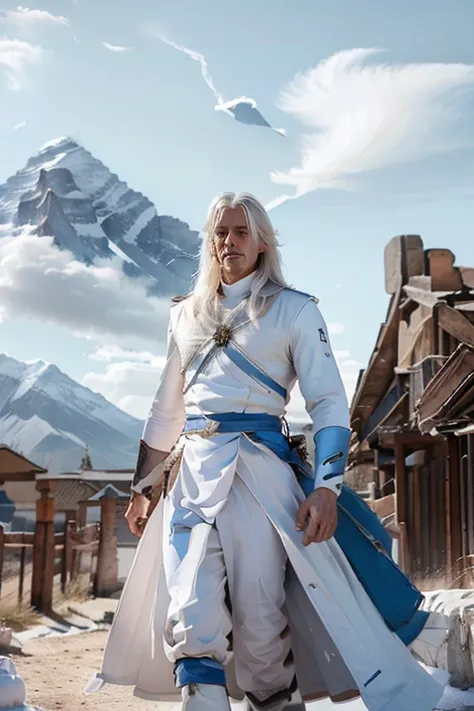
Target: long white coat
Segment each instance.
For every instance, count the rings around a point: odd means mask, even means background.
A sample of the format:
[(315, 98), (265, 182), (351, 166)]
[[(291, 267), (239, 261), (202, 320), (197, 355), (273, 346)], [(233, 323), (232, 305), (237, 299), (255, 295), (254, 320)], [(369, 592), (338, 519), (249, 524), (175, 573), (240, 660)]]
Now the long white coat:
[[(443, 690), (419, 665), (396, 636), (391, 633), (363, 589), (335, 540), (303, 547), (302, 534), (294, 529), (297, 507), (303, 496), (291, 469), (264, 446), (240, 436), (233, 466), (229, 468), (229, 487), (238, 475), (278, 531), (289, 558), (286, 609), (293, 640), (293, 651), (300, 690), (306, 700), (328, 696), (340, 700), (359, 691), (369, 711), (432, 711)], [(148, 699), (175, 701), (178, 695), (174, 685), (173, 668), (164, 653), (163, 632), (169, 601), (162, 564), (163, 524), (163, 505), (161, 501), (146, 526), (118, 607), (105, 652), (102, 671), (88, 689), (93, 691), (105, 683), (135, 686), (135, 695)], [(241, 330), (241, 346), (279, 382), (290, 389), (297, 376), (316, 430), (329, 425), (347, 426), (342, 386), (326, 334), (326, 327), (314, 302), (295, 292), (283, 291), (249, 337)], [(191, 322), (186, 318), (186, 306), (180, 305), (173, 315), (168, 363), (144, 433), (147, 444), (168, 452), (182, 429), (184, 411), (225, 412), (265, 412), (282, 415), (285, 404), (221, 356), (213, 359), (183, 400), (184, 380), (194, 374), (181, 370)], [(237, 699), (244, 697), (234, 680), (231, 662), (226, 670), (230, 694)], [(186, 444), (181, 469), (175, 487), (183, 486), (181, 479), (190, 473), (186, 448), (192, 448), (192, 440)], [(225, 558), (232, 561), (232, 540), (221, 539)], [(206, 513), (216, 515), (214, 505)]]

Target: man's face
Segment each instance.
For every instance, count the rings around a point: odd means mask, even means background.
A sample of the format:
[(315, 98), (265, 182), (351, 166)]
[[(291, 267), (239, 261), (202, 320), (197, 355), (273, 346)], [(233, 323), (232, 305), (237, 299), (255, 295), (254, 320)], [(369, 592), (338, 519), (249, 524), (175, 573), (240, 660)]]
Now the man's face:
[(256, 269), (259, 254), (265, 250), (256, 244), (249, 231), (245, 213), (241, 205), (234, 208), (225, 208), (216, 226), (214, 238), (217, 258), (222, 268), (222, 278), (225, 283), (231, 284), (245, 277)]

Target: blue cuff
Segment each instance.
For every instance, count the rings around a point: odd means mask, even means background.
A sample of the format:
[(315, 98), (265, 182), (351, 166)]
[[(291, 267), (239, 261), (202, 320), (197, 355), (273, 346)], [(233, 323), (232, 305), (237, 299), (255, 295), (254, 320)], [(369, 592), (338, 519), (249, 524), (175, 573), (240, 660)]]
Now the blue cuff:
[(213, 659), (208, 657), (199, 658), (193, 657), (187, 657), (179, 659), (176, 663), (174, 671), (176, 687), (179, 688), (193, 684), (208, 684), (222, 686), (226, 687), (226, 677), (224, 667), (220, 663)]
[(323, 428), (317, 432), (314, 437), (315, 449), (315, 488), (323, 487), (328, 488), (338, 493), (341, 489), (347, 460), (351, 433), (350, 429), (337, 426)]

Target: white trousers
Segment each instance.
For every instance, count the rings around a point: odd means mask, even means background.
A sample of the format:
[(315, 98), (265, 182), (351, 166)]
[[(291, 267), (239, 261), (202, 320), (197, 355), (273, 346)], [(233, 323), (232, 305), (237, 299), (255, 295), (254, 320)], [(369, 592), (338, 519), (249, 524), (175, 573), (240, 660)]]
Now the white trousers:
[[(164, 568), (171, 601), (165, 627), (165, 650), (170, 661), (174, 662), (183, 657), (210, 657), (225, 665), (234, 653), (236, 681), (241, 689), (263, 701), (276, 692), (290, 687), (294, 677), (290, 633), (284, 612), (285, 594), (284, 586), (287, 556), (277, 532), (265, 513), (236, 473), (227, 502), (213, 525), (206, 523), (191, 511), (173, 507), (170, 497), (164, 502), (167, 509), (164, 519)], [(227, 591), (230, 599), (230, 611), (225, 603)]]

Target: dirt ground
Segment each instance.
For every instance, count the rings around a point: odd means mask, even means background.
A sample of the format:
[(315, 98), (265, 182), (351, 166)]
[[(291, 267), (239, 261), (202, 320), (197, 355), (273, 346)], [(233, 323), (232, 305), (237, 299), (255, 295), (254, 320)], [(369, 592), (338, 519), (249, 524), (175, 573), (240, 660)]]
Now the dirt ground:
[(26, 684), (29, 704), (39, 706), (49, 711), (158, 711), (160, 707), (169, 711), (180, 708), (180, 704), (158, 704), (144, 701), (133, 697), (131, 690), (126, 687), (107, 687), (99, 693), (88, 696), (83, 695), (83, 690), (93, 673), (100, 669), (102, 654), (108, 633), (100, 631), (71, 636), (32, 640), (24, 644), (23, 653), (28, 656), (15, 656), (15, 663)]

